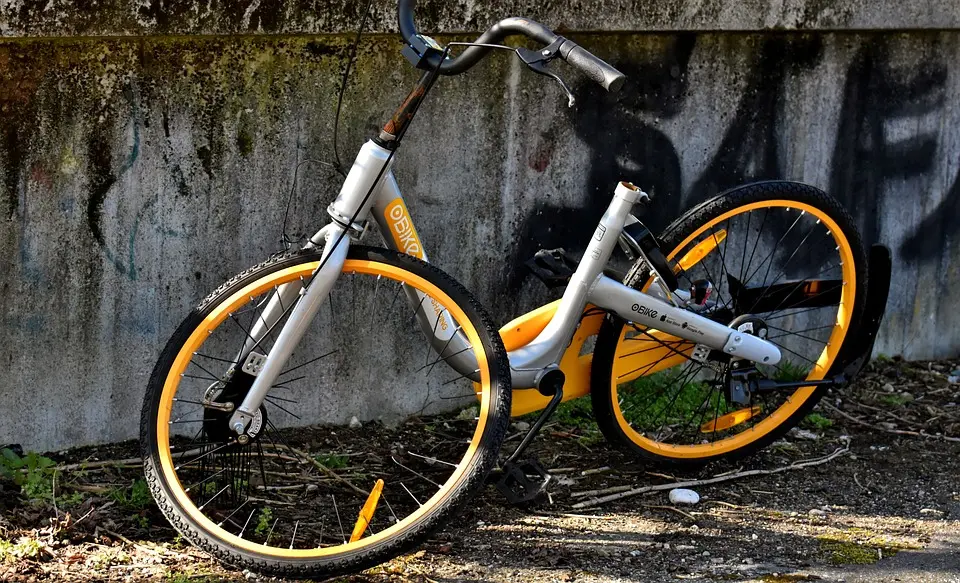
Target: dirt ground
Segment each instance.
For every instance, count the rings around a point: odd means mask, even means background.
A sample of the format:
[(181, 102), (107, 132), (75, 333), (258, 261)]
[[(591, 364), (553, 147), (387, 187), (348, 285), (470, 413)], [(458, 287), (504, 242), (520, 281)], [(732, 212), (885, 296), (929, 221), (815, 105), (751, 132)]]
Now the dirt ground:
[[(735, 467), (714, 465), (697, 472), (679, 472), (642, 464), (598, 440), (595, 425), (570, 413), (539, 437), (534, 450), (547, 468), (556, 469), (549, 500), (526, 511), (507, 506), (497, 490), (489, 487), (454, 525), (437, 534), (418, 551), (342, 581), (361, 582), (531, 581), (535, 582), (784, 581), (887, 581), (960, 583), (960, 382), (960, 362), (912, 363), (884, 360), (874, 363), (855, 385), (827, 397), (800, 431)], [(273, 580), (223, 567), (181, 541), (152, 504), (147, 493), (129, 485), (137, 477), (136, 445), (121, 445), (48, 454), (59, 467), (61, 487), (45, 497), (43, 484), (16, 485), (0, 479), (0, 581), (224, 581)], [(823, 461), (818, 465), (693, 487), (702, 499), (693, 506), (672, 506), (665, 491), (651, 492), (583, 508), (573, 506), (594, 499), (581, 493), (620, 486), (641, 487), (753, 470), (773, 471), (806, 460)], [(99, 460), (122, 460), (102, 469), (91, 468)], [(83, 461), (84, 476), (71, 466)]]

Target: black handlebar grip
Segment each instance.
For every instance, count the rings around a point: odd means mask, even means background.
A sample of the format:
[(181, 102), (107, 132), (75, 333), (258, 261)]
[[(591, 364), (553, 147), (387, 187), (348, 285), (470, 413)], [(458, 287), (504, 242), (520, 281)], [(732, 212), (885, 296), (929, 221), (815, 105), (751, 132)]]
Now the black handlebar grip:
[(626, 79), (625, 75), (601, 59), (584, 49), (574, 42), (566, 39), (560, 47), (560, 56), (571, 65), (581, 70), (587, 77), (596, 82), (612, 93), (618, 92)]

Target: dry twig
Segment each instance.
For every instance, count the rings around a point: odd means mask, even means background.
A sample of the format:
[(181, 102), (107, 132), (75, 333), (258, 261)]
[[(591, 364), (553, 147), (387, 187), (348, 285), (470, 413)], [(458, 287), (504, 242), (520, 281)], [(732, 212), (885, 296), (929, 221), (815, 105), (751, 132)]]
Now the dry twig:
[(852, 422), (871, 429), (892, 434), (936, 440), (941, 440), (951, 442), (960, 443), (960, 438), (938, 435), (932, 435), (922, 432), (893, 429), (887, 429), (872, 424), (855, 417), (826, 402), (821, 402), (822, 405)]
[(789, 465), (767, 470), (751, 470), (739, 472), (732, 474), (728, 473), (723, 475), (707, 479), (639, 487), (574, 504), (571, 508), (576, 509), (589, 508), (613, 501), (650, 492), (692, 487), (712, 484), (760, 475), (770, 475), (824, 464), (838, 457), (849, 453), (849, 441), (845, 447), (836, 449), (832, 454), (812, 460), (797, 462)]

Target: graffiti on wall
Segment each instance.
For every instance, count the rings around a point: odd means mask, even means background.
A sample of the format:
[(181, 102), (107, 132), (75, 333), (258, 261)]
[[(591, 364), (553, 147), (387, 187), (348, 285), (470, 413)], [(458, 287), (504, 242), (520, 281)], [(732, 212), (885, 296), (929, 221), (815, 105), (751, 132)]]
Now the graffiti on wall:
[[(648, 120), (671, 120), (683, 115), (691, 92), (687, 73), (697, 49), (697, 34), (678, 34), (650, 61), (616, 63), (628, 76), (627, 86), (615, 100), (607, 96), (591, 82), (577, 87), (580, 106), (569, 118), (590, 152), (590, 175), (581, 206), (573, 207), (540, 203), (522, 219), (508, 282), (511, 291), (519, 290), (529, 273), (523, 263), (538, 249), (563, 247), (576, 253), (592, 231), (610, 200), (610, 185), (624, 178), (644, 187), (654, 199), (637, 213), (657, 233), (687, 208), (738, 184), (764, 179), (789, 178), (783, 167), (781, 124), (789, 123), (787, 82), (792, 76), (812, 72), (824, 58), (823, 36), (761, 36), (743, 81), (738, 104), (724, 132), (710, 148), (713, 153), (697, 175), (683, 184), (681, 155), (671, 138)], [(918, 67), (894, 64), (889, 37), (868, 38), (855, 52), (846, 70), (839, 102), (838, 122), (827, 187), (855, 215), (866, 245), (881, 241), (881, 203), (891, 182), (922, 178), (934, 170), (940, 156), (949, 155), (937, 144), (937, 135), (915, 123), (927, 115), (945, 113), (947, 66), (939, 62), (927, 62)], [(935, 261), (941, 256), (944, 242), (960, 228), (955, 218), (960, 212), (960, 173), (947, 194), (921, 221), (910, 227), (897, 252), (902, 260), (912, 262)], [(917, 128), (912, 135), (900, 136), (888, 129), (892, 122)], [(534, 154), (530, 166), (539, 172), (547, 165)], [(940, 193), (916, 191), (917, 204)]]

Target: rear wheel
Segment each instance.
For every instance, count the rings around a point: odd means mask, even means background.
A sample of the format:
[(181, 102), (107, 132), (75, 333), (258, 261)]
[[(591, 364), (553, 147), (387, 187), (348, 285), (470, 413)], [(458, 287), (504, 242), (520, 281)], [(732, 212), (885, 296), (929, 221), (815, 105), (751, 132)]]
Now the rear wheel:
[[(241, 444), (227, 426), (231, 408), (242, 400), (253, 378), (246, 372), (251, 361), (235, 362), (241, 352), (249, 352), (252, 330), (262, 324), (271, 299), (285, 284), (303, 286), (320, 263), (320, 252), (303, 252), (271, 260), (234, 278), (216, 291), (185, 319), (165, 348), (151, 376), (142, 412), (141, 439), (146, 477), (157, 503), (173, 526), (188, 539), (229, 564), (276, 575), (324, 577), (354, 571), (387, 560), (418, 542), (476, 493), (492, 467), (504, 435), (510, 411), (509, 368), (502, 344), (488, 317), (464, 288), (434, 267), (409, 256), (387, 250), (353, 247), (327, 304), (320, 310), (251, 425), (249, 442)], [(427, 345), (416, 312), (436, 314), (434, 332), (450, 339), (442, 348)], [(478, 384), (447, 365), (448, 359), (471, 356)], [(286, 319), (285, 314), (253, 351), (267, 354)], [(453, 353), (456, 335), (467, 340)]]
[[(732, 359), (721, 353), (696, 351), (694, 343), (608, 315), (600, 330), (594, 352), (591, 393), (598, 425), (609, 440), (645, 457), (661, 462), (701, 464), (711, 460), (748, 455), (770, 443), (801, 421), (822, 395), (826, 388), (805, 387), (744, 394), (735, 382), (745, 376), (783, 381), (822, 380), (836, 361), (844, 342), (855, 337), (866, 286), (864, 251), (852, 219), (837, 201), (816, 188), (796, 183), (766, 182), (735, 188), (692, 209), (667, 228), (660, 239), (661, 248), (678, 268), (679, 289), (713, 289), (700, 315), (763, 337), (780, 347), (783, 359), (775, 366), (757, 365)], [(623, 283), (641, 290), (651, 285), (647, 270), (634, 268)]]

